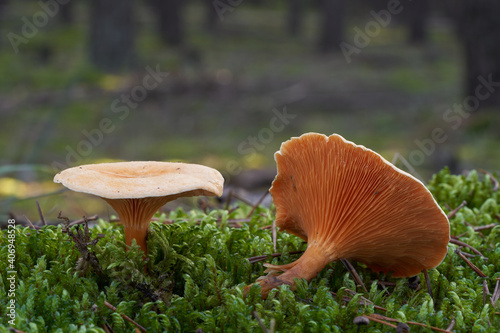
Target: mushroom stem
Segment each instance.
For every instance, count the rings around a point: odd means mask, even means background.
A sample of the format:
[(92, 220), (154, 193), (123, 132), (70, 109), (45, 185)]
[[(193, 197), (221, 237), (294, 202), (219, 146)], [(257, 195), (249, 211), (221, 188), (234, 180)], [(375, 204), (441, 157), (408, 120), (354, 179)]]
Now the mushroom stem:
[[(261, 285), (261, 294), (262, 298), (266, 298), (271, 290), (282, 284), (288, 284), (293, 291), (296, 288), (294, 279), (304, 279), (310, 282), (327, 265), (331, 262), (337, 259), (328, 254), (320, 247), (313, 243), (312, 242), (302, 256), (296, 261), (286, 265), (274, 265), (266, 264), (268, 275), (260, 278), (256, 281)], [(246, 288), (246, 293), (250, 289), (251, 285)], [(284, 273), (279, 274), (280, 271)]]
[(131, 246), (133, 238), (134, 239), (135, 239), (137, 244), (144, 252), (144, 257), (147, 257), (147, 234), (149, 227), (148, 223), (142, 226), (129, 226), (124, 228), (125, 242), (127, 246)]
[(127, 245), (130, 246), (132, 242), (132, 239), (136, 239), (137, 244), (139, 245), (144, 252), (144, 257), (147, 258), (147, 246), (146, 239), (147, 233), (151, 219), (156, 212), (165, 204), (173, 198), (170, 197), (145, 197), (147, 198), (129, 199), (112, 199), (102, 198), (110, 204), (117, 213), (124, 227), (125, 239)]

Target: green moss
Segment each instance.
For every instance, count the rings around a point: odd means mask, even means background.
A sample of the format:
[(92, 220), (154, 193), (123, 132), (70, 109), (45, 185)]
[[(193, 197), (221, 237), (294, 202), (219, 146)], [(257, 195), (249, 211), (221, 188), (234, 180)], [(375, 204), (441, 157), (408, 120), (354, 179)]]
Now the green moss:
[[(100, 219), (90, 231), (90, 239), (99, 238), (97, 244), (87, 246), (97, 257), (104, 274), (98, 275), (91, 268), (79, 270), (85, 261), (62, 226), (47, 226), (37, 231), (17, 226), (15, 235), (17, 280), (16, 293), (16, 328), (28, 332), (104, 332), (104, 326), (109, 325), (116, 332), (132, 332), (135, 327), (120, 315), (126, 315), (151, 332), (193, 332), (200, 328), (203, 332), (258, 332), (262, 330), (255, 314), (259, 316), (266, 327), (274, 326), (276, 332), (356, 332), (357, 327), (352, 323), (356, 315), (377, 313), (403, 321), (414, 321), (444, 329), (455, 318), (455, 332), (496, 332), (500, 324), (500, 302), (493, 306), (488, 295), (483, 305), (483, 280), (453, 252), (458, 247), (450, 243), (448, 254), (441, 265), (429, 271), (434, 299), (427, 294), (423, 275), (419, 276), (423, 287), (418, 290), (409, 289), (407, 279), (396, 279), (373, 273), (361, 264), (354, 265), (369, 291), (364, 293), (340, 263), (332, 263), (311, 282), (297, 281), (297, 290), (292, 293), (286, 285), (271, 292), (267, 300), (261, 300), (259, 286), (254, 286), (244, 299), (242, 289), (264, 273), (262, 263), (250, 264), (247, 258), (273, 252), (271, 230), (261, 228), (270, 224), (274, 218), (272, 209), (260, 207), (255, 210), (250, 221), (239, 228), (233, 227), (230, 220), (245, 218), (252, 208), (243, 204), (234, 211), (215, 209), (207, 213), (197, 210), (186, 211), (179, 209), (151, 224), (148, 242), (149, 254), (145, 273), (142, 253), (136, 244), (126, 252), (122, 227)], [(488, 276), (486, 282), (491, 293), (500, 274), (500, 226), (475, 232), (473, 227), (498, 222), (498, 195), (490, 178), (474, 171), (465, 176), (452, 175), (445, 169), (433, 177), (429, 185), (439, 204), (448, 212), (464, 201), (468, 203), (450, 219), (452, 235), (462, 235), (460, 240), (473, 246), (486, 257), (475, 256), (469, 259)], [(8, 283), (7, 278), (8, 230), (1, 230), (0, 247), (0, 332), (10, 327), (6, 315)], [(267, 260), (276, 263), (290, 262), (298, 257), (287, 252), (305, 249), (302, 240), (285, 233), (278, 233), (277, 246), (283, 257)], [(365, 332), (385, 332), (389, 327), (371, 322)], [(396, 283), (385, 288), (377, 284), (377, 280)], [(106, 306), (106, 301), (118, 309), (115, 313)], [(174, 224), (162, 224), (168, 218), (174, 220)], [(361, 295), (374, 303), (363, 303)], [(419, 332), (430, 332), (430, 328), (421, 328)], [(373, 304), (382, 307), (388, 311), (375, 308)], [(350, 290), (360, 292), (354, 297)]]

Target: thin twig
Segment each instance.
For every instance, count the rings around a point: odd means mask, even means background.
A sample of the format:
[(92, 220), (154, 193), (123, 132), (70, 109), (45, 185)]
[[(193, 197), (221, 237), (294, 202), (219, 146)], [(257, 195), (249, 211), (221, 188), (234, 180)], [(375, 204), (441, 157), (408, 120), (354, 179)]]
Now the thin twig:
[(270, 321), (270, 326), (269, 331), (270, 333), (274, 333), (276, 324), (276, 322), (275, 318), (272, 318)]
[(455, 216), (458, 211), (468, 203), (464, 200), (461, 204), (450, 212), (448, 213), (447, 218), (450, 219), (454, 216)]
[(256, 311), (253, 311), (252, 313), (255, 318), (256, 318), (258, 322), (260, 327), (262, 328), (263, 332), (268, 333), (270, 332), (267, 328), (259, 315)]
[[(392, 287), (396, 286), (396, 283), (381, 281), (376, 281), (376, 284), (382, 287), (384, 292), (389, 296), (391, 295), (390, 290), (389, 292), (388, 287)], [(371, 285), (374, 281), (370, 281)]]
[(236, 205), (230, 209), (226, 210), (228, 211), (228, 214), (230, 214), (236, 210), (240, 208), (240, 206), (238, 205)]
[(35, 227), (31, 221), (30, 220), (30, 219), (25, 216), (24, 217), (28, 223), (29, 223), (31, 228), (37, 231), (38, 234), (38, 229), (42, 228), (40, 227)]
[(500, 276), (498, 279), (497, 277), (495, 288), (493, 293), (491, 297), (490, 296), (490, 301), (493, 307), (495, 307), (497, 302), (500, 297)]
[(461, 254), (469, 258), (473, 258), (477, 257), (477, 255), (464, 252), (461, 252)]
[(108, 333), (114, 333), (114, 331), (110, 326), (108, 323), (103, 323), (102, 326), (105, 332)]
[(472, 269), (480, 276), (484, 278), (488, 277), (476, 266), (468, 259), (467, 259), (459, 249), (456, 249), (455, 252), (459, 257), (463, 259), (468, 266)]
[(486, 305), (486, 301), (487, 295), (490, 295), (489, 289), (488, 288), (487, 281), (488, 280), (484, 279), (483, 284), (483, 306)]
[[(360, 305), (373, 305), (374, 308), (383, 311), (387, 311), (387, 309), (380, 306), (374, 304), (373, 302), (366, 298), (362, 296), (361, 295), (359, 302)], [(342, 297), (342, 301), (346, 303), (349, 303), (352, 299), (351, 297), (344, 295)], [(348, 289), (345, 289), (345, 291), (353, 295), (353, 296), (357, 295), (357, 293)], [(334, 292), (329, 292), (335, 297), (337, 297), (337, 294)]]
[(82, 224), (83, 224), (89, 221), (94, 221), (98, 219), (98, 215), (94, 215), (89, 217), (73, 221), (74, 222), (69, 223), (68, 227), (71, 227), (75, 225)]
[(493, 186), (493, 190), (494, 192), (498, 191), (499, 187), (499, 183), (497, 179), (489, 172), (483, 169), (478, 169), (478, 171), (482, 173), (487, 175), (490, 178), (494, 185)]
[(17, 329), (13, 327), (9, 327), (9, 329), (11, 332), (18, 333), (24, 333), (26, 332)]
[(492, 223), (487, 225), (481, 226), (473, 227), (474, 231), (478, 231), (494, 228), (494, 227), (500, 225), (496, 223)]
[[(124, 314), (120, 314), (122, 317), (123, 318), (131, 323), (144, 332), (148, 332), (147, 331), (144, 327), (140, 325), (132, 319)], [(105, 306), (112, 310), (112, 311), (117, 312), (117, 311), (116, 307), (115, 307), (106, 301), (104, 301)]]
[(209, 206), (209, 205), (206, 199), (202, 198), (199, 198), (197, 201), (198, 208), (206, 214), (208, 212)]
[(427, 270), (423, 270), (424, 276), (426, 281), (428, 292), (430, 296), (433, 300), (434, 302), (434, 298), (433, 296), (431, 283), (429, 275)]
[(266, 191), (253, 206), (251, 210), (246, 217), (249, 218), (253, 214), (255, 210), (261, 203), (264, 199), (269, 193), (269, 191)]
[(20, 199), (16, 199), (16, 202), (32, 202), (32, 200), (55, 195), (62, 193), (68, 190), (69, 189), (64, 188), (53, 192), (47, 193), (45, 193), (29, 197), (25, 197)]
[(232, 224), (231, 223), (235, 224), (238, 223), (247, 223), (252, 221), (252, 219), (250, 218), (242, 218), (240, 219), (228, 219), (227, 222), (228, 223)]
[(233, 191), (231, 188), (228, 193), (228, 195), (226, 199), (226, 204), (225, 202), (224, 210), (228, 210), (229, 208), (230, 203), (233, 195)]
[(392, 282), (383, 281), (377, 280), (376, 281), (372, 280), (371, 279), (370, 283), (376, 282), (376, 283), (384, 288), (388, 286), (389, 286), (393, 287), (397, 285), (396, 283)]
[(48, 225), (47, 224), (42, 211), (38, 200), (36, 200), (36, 203), (39, 215), (44, 226)]
[(277, 249), (277, 233), (276, 222), (277, 221), (273, 220), (272, 225), (272, 233), (273, 249), (276, 253)]
[(450, 243), (464, 247), (466, 247), (470, 249), (477, 254), (484, 258), (486, 258), (481, 252), (470, 245), (466, 243), (456, 239), (452, 238), (450, 238)]
[[(277, 257), (282, 256), (282, 253), (272, 253), (274, 254), (262, 255), (253, 257), (246, 259), (252, 264), (262, 261), (266, 260), (270, 256), (273, 258)], [(300, 254), (304, 252), (305, 251), (293, 251), (288, 253), (289, 255)]]
[(232, 196), (246, 204), (250, 206), (254, 205), (251, 202), (244, 198), (238, 195), (238, 194), (234, 192), (233, 191)]
[[(467, 225), (469, 227), (473, 229), (474, 229), (474, 226), (470, 223), (466, 221), (463, 221), (463, 223)], [(455, 238), (458, 239), (459, 239), (464, 236), (468, 234), (469, 232), (467, 231), (457, 237)], [(484, 235), (479, 231), (477, 231), (477, 232), (481, 238), (484, 238)], [(476, 233), (476, 230), (475, 231)]]
[[(414, 325), (422, 327), (427, 327), (439, 332), (451, 333), (453, 333), (448, 330), (441, 329), (436, 327), (429, 326), (425, 324), (417, 322), (409, 321), (407, 321), (406, 324)], [(392, 322), (399, 322), (399, 320), (382, 315), (374, 313), (374, 314), (365, 315), (366, 317), (367, 315), (369, 319), (376, 318), (387, 321)]]
[(396, 325), (391, 324), (385, 321), (370, 315), (364, 315), (362, 316), (372, 321), (383, 324), (389, 326), (393, 328), (396, 328)]
[(449, 326), (445, 329), (448, 331), (452, 331), (455, 326), (456, 322), (455, 318), (453, 317), (450, 322)]
[(365, 292), (369, 292), (353, 266), (347, 259), (340, 259), (340, 260), (344, 265), (356, 282), (356, 283), (362, 287)]

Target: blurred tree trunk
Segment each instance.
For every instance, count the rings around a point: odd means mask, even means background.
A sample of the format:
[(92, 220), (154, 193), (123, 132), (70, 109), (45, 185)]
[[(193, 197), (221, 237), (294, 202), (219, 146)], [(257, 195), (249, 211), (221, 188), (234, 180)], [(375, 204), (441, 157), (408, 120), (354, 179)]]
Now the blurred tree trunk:
[[(500, 1), (496, 0), (461, 0), (459, 4), (460, 7), (457, 19), (458, 27), (458, 31), (462, 38), (465, 52), (465, 96), (476, 96), (480, 101), (480, 107), (489, 106), (500, 106)], [(478, 88), (482, 85), (482, 89)]]
[(89, 43), (90, 51), (90, 61), (97, 67), (105, 71), (114, 72), (130, 67), (133, 63), (134, 57), (134, 33), (135, 31), (133, 23), (133, 0), (90, 0), (90, 39)]
[(299, 35), (302, 26), (303, 16), (303, 11), (304, 7), (303, 0), (289, 0), (288, 13), (288, 32), (290, 35), (295, 37)]
[(0, 19), (3, 18), (4, 14), (7, 10), (8, 2), (8, 0), (0, 0)]
[(333, 51), (337, 52), (341, 50), (339, 46), (343, 39), (344, 33), (345, 0), (322, 0), (319, 7), (320, 15), (322, 16), (319, 42), (319, 52), (326, 53)]
[(157, 23), (157, 30), (161, 40), (167, 44), (177, 46), (182, 44), (184, 39), (182, 12), (183, 0), (149, 0), (152, 6), (153, 12), (156, 17)]
[(205, 16), (205, 20), (204, 25), (206, 29), (210, 32), (215, 32), (217, 28), (218, 15), (215, 7), (213, 3), (215, 1), (211, 0), (202, 0), (205, 4), (206, 11)]
[(429, 14), (430, 5), (429, 0), (418, 0), (407, 3), (407, 5), (410, 10), (409, 15), (409, 28), (410, 32), (409, 37), (410, 42), (414, 44), (424, 43), (427, 38), (427, 21)]
[(74, 9), (76, 0), (72, 0), (60, 5), (60, 15), (59, 13), (60, 21), (65, 25), (69, 25), (73, 24), (74, 20)]

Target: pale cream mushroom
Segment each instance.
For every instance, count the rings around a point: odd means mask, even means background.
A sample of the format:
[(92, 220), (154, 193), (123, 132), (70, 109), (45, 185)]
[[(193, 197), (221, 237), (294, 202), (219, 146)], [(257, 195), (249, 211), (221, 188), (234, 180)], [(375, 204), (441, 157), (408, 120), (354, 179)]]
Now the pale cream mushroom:
[(216, 170), (202, 165), (182, 163), (158, 162), (139, 162), (135, 161), (84, 165), (63, 170), (54, 177), (54, 182), (59, 183), (74, 191), (95, 195), (107, 201), (117, 213), (124, 227), (126, 244), (131, 245), (132, 239), (136, 239), (137, 244), (147, 253), (146, 238), (150, 221), (155, 212), (168, 202), (181, 197), (200, 196), (221, 196), (223, 188), (223, 176)]

